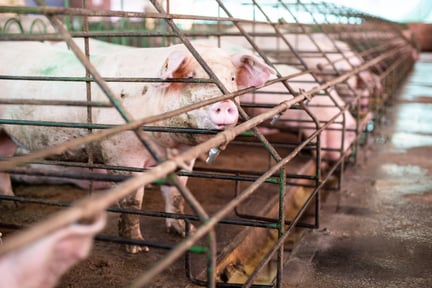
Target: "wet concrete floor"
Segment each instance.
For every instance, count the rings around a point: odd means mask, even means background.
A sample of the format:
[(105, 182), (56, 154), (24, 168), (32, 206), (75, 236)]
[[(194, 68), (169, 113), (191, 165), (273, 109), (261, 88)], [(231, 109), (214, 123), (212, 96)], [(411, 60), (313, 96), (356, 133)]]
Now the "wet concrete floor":
[(321, 222), (320, 229), (308, 232), (285, 267), (284, 287), (432, 287), (432, 53), (422, 53), (412, 72), (393, 99), (382, 124), (369, 138), (369, 146), (359, 158), (357, 164), (346, 168), (344, 183), (341, 192), (332, 194), (322, 206)]

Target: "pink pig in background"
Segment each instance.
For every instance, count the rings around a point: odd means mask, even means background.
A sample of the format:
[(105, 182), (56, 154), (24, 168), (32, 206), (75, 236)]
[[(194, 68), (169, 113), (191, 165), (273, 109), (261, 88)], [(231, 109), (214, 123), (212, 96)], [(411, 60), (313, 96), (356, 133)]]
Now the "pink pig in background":
[[(336, 119), (329, 127), (320, 134), (321, 148), (323, 148), (320, 155), (322, 159), (334, 161), (338, 160), (342, 155), (340, 151), (347, 152), (356, 137), (357, 121), (348, 110), (339, 115)], [(323, 125), (337, 115), (342, 110), (336, 106), (343, 108), (347, 103), (339, 95), (335, 89), (328, 89), (328, 94), (324, 95), (314, 95), (307, 105), (310, 110), (318, 120)], [(287, 88), (280, 82), (259, 89), (257, 93), (248, 93), (240, 97), (242, 103), (257, 104), (265, 104), (276, 105), (282, 102), (294, 98), (288, 92)], [(303, 137), (308, 137), (315, 132), (315, 125), (312, 121), (311, 117), (303, 110), (299, 109), (288, 109), (280, 115), (279, 119), (274, 128), (290, 128), (297, 129)], [(293, 90), (297, 92), (301, 90), (308, 91), (320, 85), (311, 74), (307, 73), (292, 78), (287, 81)], [(244, 53), (252, 53), (252, 51), (222, 38), (219, 42), (222, 48), (233, 53), (243, 52)], [(283, 76), (293, 75), (301, 73), (300, 69), (284, 64), (276, 64), (274, 68)], [(216, 38), (197, 40), (192, 43), (196, 45), (204, 43), (215, 45), (219, 44)], [(265, 108), (256, 108), (247, 108), (247, 111), (251, 116), (255, 116), (266, 111)], [(261, 132), (267, 135), (279, 131), (270, 127), (270, 129), (262, 128)], [(345, 127), (346, 131), (342, 132), (343, 126), (343, 121), (345, 121)], [(369, 113), (366, 118), (370, 119)], [(272, 75), (272, 79), (277, 77)]]

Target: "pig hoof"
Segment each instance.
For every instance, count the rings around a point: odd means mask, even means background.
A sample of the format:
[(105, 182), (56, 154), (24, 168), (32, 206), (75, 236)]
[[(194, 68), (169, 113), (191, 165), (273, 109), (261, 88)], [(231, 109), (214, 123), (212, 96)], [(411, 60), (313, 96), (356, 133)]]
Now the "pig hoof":
[[(184, 220), (172, 219), (167, 219), (166, 221), (167, 225), (167, 229), (168, 233), (175, 233), (183, 237), (186, 237), (186, 227), (185, 222)], [(194, 225), (190, 224), (189, 225), (189, 233), (191, 233), (195, 232), (196, 229), (195, 229)]]
[(149, 247), (145, 246), (130, 245), (126, 245), (126, 250), (128, 253), (135, 254), (142, 252), (147, 252), (149, 251)]

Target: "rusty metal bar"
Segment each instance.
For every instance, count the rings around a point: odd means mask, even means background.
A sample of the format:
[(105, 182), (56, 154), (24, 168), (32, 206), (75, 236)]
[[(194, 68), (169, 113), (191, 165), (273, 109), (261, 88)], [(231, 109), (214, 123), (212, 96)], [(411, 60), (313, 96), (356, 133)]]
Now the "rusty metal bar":
[[(101, 77), (106, 82), (128, 82), (130, 83), (139, 82), (160, 83), (158, 82), (175, 83), (215, 83), (215, 81), (211, 79), (203, 78), (190, 79), (186, 78), (170, 79), (135, 77)], [(46, 76), (24, 76), (4, 75), (0, 75), (0, 79), (7, 80), (16, 80), (39, 81), (54, 81), (77, 82), (96, 82), (95, 78), (85, 77), (68, 77)]]
[(41, 105), (64, 106), (77, 106), (86, 107), (86, 106), (111, 108), (112, 106), (111, 104), (102, 102), (94, 101), (90, 102), (78, 101), (56, 100), (50, 100), (28, 99), (1, 99), (0, 97), (0, 104), (3, 105)]

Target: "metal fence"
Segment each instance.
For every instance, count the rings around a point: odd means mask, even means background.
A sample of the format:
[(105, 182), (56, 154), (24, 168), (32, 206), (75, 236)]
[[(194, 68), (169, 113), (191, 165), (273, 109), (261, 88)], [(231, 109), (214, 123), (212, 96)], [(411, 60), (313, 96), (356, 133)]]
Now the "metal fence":
[[(286, 250), (287, 239), (300, 228), (319, 228), (320, 191), (336, 191), (340, 189), (345, 164), (354, 162), (372, 127), (378, 123), (391, 96), (409, 72), (415, 60), (415, 43), (404, 35), (404, 26), (346, 8), (327, 3), (303, 1), (215, 1), (207, 1), (213, 16), (203, 16), (194, 12), (191, 5), (189, 14), (176, 13), (176, 6), (165, 1), (150, 1), (151, 12), (118, 11), (93, 9), (84, 3), (72, 8), (42, 6), (30, 7), (0, 7), (0, 13), (5, 14), (1, 24), (0, 45), (6, 41), (45, 42), (47, 46), (65, 43), (64, 49), (76, 55), (86, 72), (80, 77), (75, 75), (59, 76), (0, 75), (0, 81), (22, 81), (23, 85), (32, 81), (54, 81), (64, 83), (86, 83), (87, 91), (83, 101), (56, 100), (56, 94), (44, 99), (14, 99), (9, 97), (10, 91), (1, 91), (0, 106), (46, 106), (67, 111), (73, 107), (84, 107), (91, 116), (98, 109), (111, 108), (123, 118), (125, 124), (93, 123), (90, 116), (87, 123), (0, 118), (0, 125), (8, 125), (87, 130), (86, 136), (67, 140), (56, 146), (11, 157), (2, 157), (0, 171), (21, 175), (93, 181), (89, 189), (90, 197), (68, 201), (56, 201), (30, 196), (0, 196), (0, 200), (66, 207), (61, 212), (28, 228), (24, 234), (6, 239), (0, 249), (1, 256), (72, 222), (90, 218), (104, 210), (119, 214), (131, 213), (143, 217), (182, 219), (196, 227), (195, 233), (186, 232), (186, 239), (163, 243), (149, 239), (128, 239), (114, 235), (97, 235), (99, 240), (166, 250), (165, 256), (132, 282), (133, 288), (149, 284), (155, 276), (184, 256), (186, 265), (186, 274), (194, 284), (210, 287), (281, 287), (284, 280), (284, 264), (290, 255)], [(96, 40), (137, 47), (163, 47), (182, 42), (208, 74), (208, 79), (163, 79), (136, 77), (103, 77), (93, 65), (90, 56), (105, 52), (92, 45)], [(163, 83), (172, 81), (200, 84), (214, 83), (222, 94), (210, 100), (139, 120), (131, 118), (121, 99), (111, 88), (111, 83)], [(193, 46), (204, 39), (208, 43), (233, 51), (237, 49), (253, 54), (275, 70), (275, 77), (259, 87), (252, 87), (229, 92)], [(239, 124), (224, 131), (160, 126), (158, 122), (216, 102), (235, 98), (242, 95), (249, 95), (238, 107), (240, 118)], [(114, 166), (97, 162), (95, 143), (124, 131), (133, 131), (153, 157), (156, 164), (153, 168)], [(175, 185), (191, 210), (191, 214), (119, 208), (114, 205), (141, 185)], [(179, 175), (204, 181), (222, 180), (227, 182), (225, 190), (233, 195), (229, 202), (218, 203), (219, 208), (211, 213), (178, 178)], [(153, 148), (152, 133), (206, 135), (211, 137), (179, 154), (167, 157)], [(90, 157), (84, 162), (47, 159), (81, 145), (87, 145)], [(216, 240), (217, 230), (227, 226), (241, 227), (241, 232), (224, 247)], [(187, 163), (210, 151), (209, 158), (220, 153), (218, 165), (212, 166), (199, 160), (193, 171), (183, 171)], [(118, 183), (103, 193), (94, 193), (92, 188), (99, 180)], [(254, 152), (265, 158), (260, 166), (247, 165)], [(92, 94), (101, 88), (107, 101), (92, 100)], [(261, 252), (253, 260), (245, 256), (251, 253), (251, 248)], [(21, 165), (30, 163), (43, 165), (44, 170)], [(90, 169), (89, 173), (73, 172), (75, 167)], [(236, 151), (245, 151), (247, 158), (236, 158)], [(282, 139), (274, 138), (269, 130), (277, 130)], [(107, 169), (109, 174), (99, 174), (92, 169)], [(45, 167), (66, 167), (61, 172)], [(216, 193), (214, 187), (206, 187), (207, 193)], [(264, 272), (270, 275), (265, 281), (261, 279)], [(189, 20), (190, 29), (181, 21)], [(255, 245), (244, 244), (247, 238)], [(202, 263), (193, 268), (191, 262)], [(234, 152), (223, 158), (231, 148)], [(241, 2), (240, 9), (232, 8)], [(303, 199), (297, 199), (301, 190)]]

